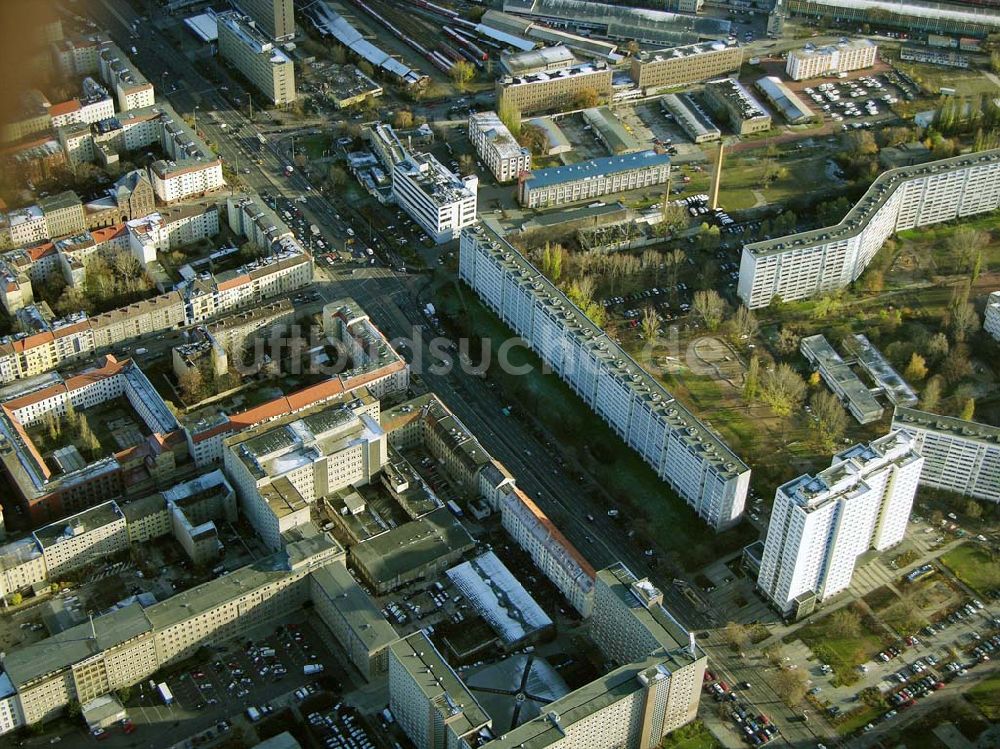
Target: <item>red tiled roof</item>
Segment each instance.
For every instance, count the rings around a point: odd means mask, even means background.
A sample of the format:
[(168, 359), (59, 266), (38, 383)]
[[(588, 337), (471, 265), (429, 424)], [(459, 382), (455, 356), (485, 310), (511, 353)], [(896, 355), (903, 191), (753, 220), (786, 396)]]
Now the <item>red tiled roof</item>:
[(514, 491), (516, 496), (522, 503), (546, 529), (551, 537), (558, 543), (570, 554), (588, 577), (595, 580), (596, 572), (586, 559), (559, 530), (546, 515), (520, 488), (515, 486)]
[(50, 116), (54, 117), (80, 110), (81, 105), (78, 99), (72, 99), (67, 101), (50, 106), (49, 111)]

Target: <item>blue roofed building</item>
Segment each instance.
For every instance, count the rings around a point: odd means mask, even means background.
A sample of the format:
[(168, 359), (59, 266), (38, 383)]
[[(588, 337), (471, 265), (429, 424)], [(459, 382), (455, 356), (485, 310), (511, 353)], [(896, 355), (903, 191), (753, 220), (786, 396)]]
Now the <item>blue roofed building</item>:
[(670, 178), (670, 155), (652, 150), (646, 150), (635, 153), (598, 158), (589, 161), (528, 172), (521, 177), (519, 182), (518, 199), (522, 206), (530, 208), (546, 208), (593, 199), (604, 195), (628, 191), (665, 183)]

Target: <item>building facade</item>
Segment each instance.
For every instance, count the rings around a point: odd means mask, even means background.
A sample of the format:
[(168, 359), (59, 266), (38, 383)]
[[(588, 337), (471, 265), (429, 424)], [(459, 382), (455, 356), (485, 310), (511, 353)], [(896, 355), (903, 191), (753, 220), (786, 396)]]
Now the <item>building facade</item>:
[(274, 104), (280, 106), (292, 103), (296, 99), (294, 63), (278, 46), (249, 22), (248, 18), (234, 11), (220, 14), (217, 18), (219, 32), (218, 47), (220, 56), (234, 67)]
[(618, 156), (603, 157), (564, 166), (546, 168), (521, 175), (518, 186), (518, 202), (526, 208), (546, 208), (589, 200), (608, 194), (639, 189), (668, 182), (670, 173), (670, 155), (649, 150)]
[(990, 294), (986, 305), (983, 324), (983, 330), (994, 338), (995, 340), (1000, 341), (1000, 291), (995, 291)]
[(704, 96), (709, 107), (719, 116), (726, 118), (734, 132), (739, 135), (746, 135), (770, 130), (772, 123), (771, 116), (747, 88), (735, 78), (725, 78), (708, 82), (704, 87)]
[(667, 88), (689, 85), (739, 71), (742, 63), (742, 48), (735, 44), (729, 45), (720, 41), (712, 41), (654, 51), (642, 51), (631, 58), (631, 78), (647, 94)]
[(483, 162), (490, 170), (499, 183), (514, 181), (522, 173), (531, 169), (531, 151), (519, 145), (495, 112), (475, 112), (470, 114), (468, 130), (469, 137)]
[(857, 557), (869, 549), (884, 551), (903, 540), (924, 459), (917, 450), (916, 440), (911, 432), (899, 430), (864, 445), (857, 445), (835, 455), (831, 466), (813, 477), (804, 475), (778, 488), (770, 521), (757, 583), (760, 590), (783, 615), (797, 618), (809, 614), (816, 601), (823, 601), (849, 588)]
[(1000, 148), (882, 172), (841, 222), (834, 226), (743, 245), (737, 293), (749, 309), (766, 307), (777, 297), (785, 301), (792, 301), (842, 289), (859, 277), (888, 238), (897, 232), (996, 210), (1000, 205)]
[(492, 227), (482, 226), (463, 231), (460, 247), (459, 276), (580, 396), (584, 402), (610, 425), (615, 433), (643, 458), (711, 527), (722, 530), (737, 523), (743, 511), (751, 470), (720, 440), (577, 308)]
[[(510, 76), (499, 79), (496, 84), (497, 110), (507, 106), (515, 107), (523, 114), (532, 114), (547, 111), (560, 111), (579, 108), (586, 101), (586, 106), (592, 106), (596, 103), (605, 103), (610, 100), (612, 93), (612, 71), (605, 63), (582, 63), (574, 66), (520, 76)], [(586, 100), (594, 98), (596, 102)]]
[(461, 230), (477, 222), (477, 206), (478, 178), (474, 176), (460, 178), (445, 167), (431, 153), (408, 154), (408, 156), (393, 165), (392, 182), (392, 194), (398, 205), (409, 214), (436, 243), (440, 244), (457, 238)]
[(809, 45), (802, 49), (788, 51), (786, 63), (786, 73), (792, 80), (802, 80), (818, 77), (828, 73), (848, 72), (873, 66), (877, 59), (877, 45), (869, 39), (858, 39), (817, 48)]
[(294, 10), (294, 0), (239, 0), (238, 5), (243, 10), (271, 37), (280, 41), (285, 41), (293, 39), (295, 35)]
[(943, 416), (910, 408), (896, 407), (891, 428), (908, 430), (914, 434), (916, 448), (924, 458), (923, 469), (920, 476), (920, 484), (1000, 504), (1000, 428), (976, 422)]

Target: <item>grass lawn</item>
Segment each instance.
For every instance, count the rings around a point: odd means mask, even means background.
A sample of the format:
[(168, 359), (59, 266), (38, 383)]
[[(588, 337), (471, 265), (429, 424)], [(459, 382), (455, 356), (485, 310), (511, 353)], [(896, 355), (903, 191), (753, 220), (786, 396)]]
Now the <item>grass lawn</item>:
[(905, 600), (896, 595), (892, 590), (885, 586), (872, 592), (865, 597), (865, 601), (881, 620), (901, 637), (916, 633), (919, 629), (927, 625), (928, 620), (921, 612), (916, 603), (916, 595), (912, 595)]
[(790, 639), (801, 639), (821, 661), (830, 664), (833, 668), (838, 681), (842, 684), (853, 684), (860, 678), (856, 667), (868, 660), (883, 647), (883, 640), (876, 632), (872, 631), (863, 615), (860, 633), (856, 636), (844, 636), (833, 631), (830, 615), (803, 627), (790, 637)]
[[(828, 175), (828, 156), (824, 153), (819, 155), (814, 154), (797, 158), (770, 159), (765, 156), (734, 158), (725, 165), (720, 192), (720, 202), (727, 210), (737, 210), (751, 208), (757, 203), (753, 191), (759, 191), (768, 203), (782, 202), (792, 198), (798, 198), (811, 192), (822, 192), (841, 185)], [(761, 178), (770, 161), (784, 170), (784, 175), (772, 181), (767, 187), (761, 188)]]
[(968, 542), (941, 557), (941, 561), (964, 583), (981, 594), (989, 590), (1000, 587), (1000, 563), (991, 560), (986, 551), (976, 543)]
[(861, 728), (870, 722), (876, 717), (882, 713), (882, 709), (872, 707), (865, 705), (856, 712), (848, 714), (843, 721), (836, 724), (836, 729), (840, 735), (848, 735)]
[(696, 721), (671, 733), (664, 738), (661, 745), (662, 749), (717, 749), (723, 746), (711, 733), (701, 721)]
[(966, 694), (967, 699), (979, 708), (984, 715), (992, 721), (1000, 721), (1000, 674), (995, 674), (973, 686)]
[[(509, 361), (514, 365), (528, 364), (532, 369), (528, 375), (512, 375), (495, 366), (490, 368), (489, 377), (510, 402), (535, 415), (562, 443), (565, 450), (586, 466), (596, 481), (637, 519), (634, 525), (640, 541), (644, 535), (658, 543), (664, 550), (675, 552), (677, 562), (687, 569), (696, 569), (752, 541), (756, 534), (751, 527), (744, 525), (722, 534), (715, 534), (669, 486), (595, 414), (579, 398), (557, 375), (543, 372), (541, 362), (535, 354), (519, 346), (510, 352)], [(438, 287), (434, 301), (444, 317), (452, 320), (461, 335), (470, 334), (491, 342), (493, 352), (501, 343), (511, 338), (511, 330), (483, 305), (471, 290), (449, 283)], [(473, 345), (472, 359), (477, 359)]]

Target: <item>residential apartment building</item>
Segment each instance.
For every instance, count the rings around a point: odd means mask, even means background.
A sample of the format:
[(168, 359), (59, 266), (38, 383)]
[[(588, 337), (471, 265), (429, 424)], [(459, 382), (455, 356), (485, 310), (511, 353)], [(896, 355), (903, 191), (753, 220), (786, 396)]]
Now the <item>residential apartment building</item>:
[(833, 226), (743, 245), (737, 294), (749, 308), (767, 307), (776, 296), (785, 301), (792, 301), (841, 289), (858, 279), (887, 238), (900, 231), (993, 211), (1000, 207), (1000, 148), (882, 172), (841, 222)]
[(884, 551), (903, 540), (924, 460), (919, 451), (915, 435), (907, 430), (896, 430), (865, 445), (856, 445), (834, 456), (831, 466), (815, 476), (804, 475), (778, 487), (769, 524), (757, 586), (784, 616), (798, 618), (810, 614), (817, 601), (823, 601), (849, 588), (858, 556), (870, 549)]
[(49, 238), (48, 222), (41, 208), (36, 205), (13, 211), (7, 214), (7, 220), (10, 237), (10, 245), (14, 247), (22, 247), (44, 241)]
[(665, 183), (670, 179), (670, 155), (650, 150), (616, 156), (609, 156), (571, 164), (532, 171), (520, 176), (518, 187), (518, 202), (526, 208), (546, 208), (589, 200), (608, 194), (638, 189)]
[[(516, 107), (523, 115), (549, 111), (561, 111), (580, 108), (585, 99), (596, 97), (598, 103), (605, 103), (611, 100), (613, 71), (603, 62), (587, 62), (563, 68), (517, 76), (508, 76), (498, 79), (496, 86), (497, 108), (501, 109), (505, 106)], [(587, 102), (587, 106), (593, 106), (593, 102)]]
[(521, 173), (531, 169), (531, 153), (529, 149), (520, 146), (495, 112), (472, 112), (469, 117), (468, 134), (482, 161), (493, 174), (497, 181), (502, 183), (515, 180)]
[(652, 739), (658, 746), (664, 735), (694, 720), (697, 714), (708, 656), (695, 644), (693, 634), (682, 627), (664, 606), (662, 592), (646, 578), (640, 579), (620, 562), (598, 572), (596, 576), (591, 636), (608, 661), (620, 666), (639, 660), (643, 656), (667, 655), (667, 659), (658, 668), (669, 682), (662, 711), (657, 719), (662, 722), (653, 726)]
[(461, 230), (477, 221), (477, 202), (478, 178), (474, 176), (460, 178), (444, 166), (430, 153), (411, 154), (394, 164), (392, 175), (392, 197), (438, 245), (456, 238)]
[(343, 550), (326, 535), (317, 534), (288, 543), (282, 551), (148, 607), (133, 603), (48, 638), (7, 653), (2, 663), (16, 693), (18, 711), (25, 724), (36, 724), (57, 717), (71, 702), (81, 704), (147, 679), (159, 669), (193, 655), (201, 646), (222, 644), (300, 608), (310, 597), (309, 575), (343, 556)]
[(379, 424), (379, 401), (365, 391), (355, 396), (267, 422), (225, 440), (224, 463), (226, 473), (235, 487), (245, 517), (270, 548), (281, 548), (281, 534), (309, 522), (311, 506), (319, 499), (348, 486), (369, 484), (380, 471), (386, 460), (386, 434)]
[(401, 728), (417, 749), (438, 749), (481, 746), (483, 741), (492, 737), (492, 720), (473, 695), (440, 653), (422, 629), (404, 638), (396, 640), (389, 648), (389, 708)]
[(743, 510), (751, 470), (717, 437), (569, 301), (567, 297), (488, 224), (464, 230), (460, 246), (459, 275), (504, 322), (527, 341), (533, 350), (634, 450), (713, 528), (724, 529), (738, 522)]
[(295, 35), (294, 12), (294, 0), (238, 0), (237, 5), (259, 25), (267, 35), (280, 41), (285, 41), (293, 39)]
[(140, 262), (144, 269), (148, 269), (153, 263), (157, 262), (157, 252), (164, 252), (215, 236), (219, 233), (219, 216), (218, 207), (214, 204), (187, 204), (151, 213), (143, 217), (130, 220), (125, 223), (129, 250)]
[(735, 78), (725, 78), (708, 82), (704, 89), (704, 97), (709, 107), (719, 116), (727, 119), (732, 130), (738, 135), (746, 135), (769, 130), (772, 124), (771, 116), (749, 90)]
[[(121, 496), (125, 486), (125, 472), (142, 466), (155, 475), (159, 464), (173, 465), (173, 447), (183, 443), (176, 420), (142, 371), (130, 360), (119, 361), (108, 355), (99, 367), (84, 370), (65, 379), (55, 374), (52, 383), (40, 388), (32, 382), (10, 393), (0, 406), (0, 432), (10, 449), (0, 452), (0, 461), (5, 467), (16, 496), (33, 522), (40, 523), (91, 507), (111, 496)], [(46, 460), (26, 430), (51, 418), (58, 420), (64, 417), (69, 407), (82, 411), (116, 398), (125, 399), (152, 438), (88, 462), (73, 443), (61, 446)]]
[(65, 191), (41, 199), (38, 205), (45, 217), (48, 237), (59, 237), (84, 231), (86, 227), (82, 201), (73, 191)]
[(275, 43), (254, 26), (250, 19), (234, 11), (221, 13), (217, 18), (219, 32), (218, 39), (219, 55), (251, 82), (269, 101), (279, 106), (292, 103), (296, 100), (294, 62)]
[(46, 577), (57, 579), (59, 575), (84, 566), (89, 563), (128, 549), (129, 539), (125, 517), (120, 508), (114, 501), (109, 501), (38, 529), (33, 535), (41, 549), (46, 569)]
[(896, 407), (891, 428), (907, 430), (915, 435), (915, 449), (925, 458), (919, 482), (924, 485), (1000, 504), (1000, 428), (976, 422), (943, 416), (906, 407)]
[(647, 95), (662, 89), (689, 85), (740, 71), (742, 60), (742, 48), (735, 44), (729, 45), (721, 41), (710, 41), (653, 51), (642, 51), (631, 57), (631, 78)]
[(314, 572), (310, 579), (311, 596), (315, 609), (335, 640), (343, 649), (351, 662), (368, 682), (385, 676), (388, 670), (388, 657), (389, 647), (397, 638), (395, 631), (372, 600), (356, 581), (342, 561), (334, 561)]
[(98, 71), (102, 80), (115, 95), (118, 111), (122, 113), (151, 106), (155, 103), (154, 87), (123, 52), (119, 47), (109, 40), (100, 41), (98, 56)]
[(803, 80), (822, 76), (828, 73), (839, 73), (872, 67), (877, 59), (877, 44), (870, 39), (858, 39), (849, 41), (845, 39), (837, 44), (818, 47), (807, 45), (803, 48), (789, 51), (786, 62), (786, 73), (792, 80)]
[(1000, 341), (1000, 291), (995, 291), (990, 294), (986, 305), (983, 324), (983, 330), (994, 338), (995, 340)]
[(291, 236), (292, 232), (282, 219), (257, 196), (244, 194), (233, 196), (227, 199), (227, 218), (230, 229), (260, 248), (269, 248), (282, 237)]
[(57, 67), (61, 75), (66, 78), (74, 78), (93, 74), (99, 72), (99, 55), (102, 41), (100, 35), (92, 35), (73, 38), (65, 38), (52, 43), (51, 52)]

